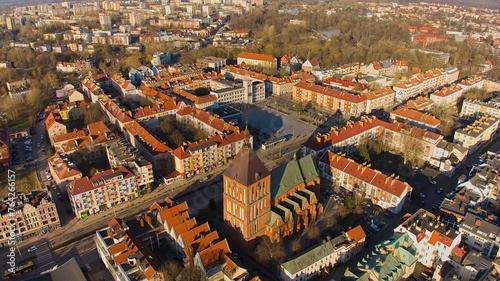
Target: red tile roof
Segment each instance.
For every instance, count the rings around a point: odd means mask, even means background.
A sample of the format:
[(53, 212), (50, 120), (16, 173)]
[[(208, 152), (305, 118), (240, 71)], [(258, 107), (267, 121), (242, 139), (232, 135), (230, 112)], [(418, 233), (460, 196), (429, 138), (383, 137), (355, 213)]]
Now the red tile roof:
[(431, 236), (428, 241), (429, 244), (434, 246), (438, 242), (447, 246), (448, 247), (450, 247), (452, 245), (453, 239), (452, 239), (445, 235), (438, 232), (439, 231), (433, 230)]
[(366, 101), (367, 99), (366, 95), (358, 95), (340, 91), (314, 84), (303, 81), (302, 81), (294, 85), (294, 87), (295, 87), (311, 91), (318, 93), (347, 101), (354, 103), (361, 103)]
[(430, 126), (431, 127), (436, 127), (440, 124), (440, 120), (431, 115), (422, 113), (418, 111), (411, 109), (404, 108), (400, 108), (395, 110), (390, 113), (391, 118), (395, 119), (398, 117), (405, 119), (413, 120), (419, 123), (425, 124)]
[(441, 97), (445, 97), (453, 94), (457, 92), (462, 90), (462, 88), (456, 84), (453, 84), (448, 87), (445, 87), (440, 90), (437, 90), (430, 95), (433, 95)]
[(362, 242), (366, 239), (366, 235), (364, 231), (360, 225), (357, 226), (347, 231), (346, 233), (349, 239), (352, 239), (356, 241), (357, 243)]
[(272, 62), (273, 61), (277, 59), (275, 57), (271, 55), (255, 53), (246, 52), (242, 52), (238, 54), (237, 58), (242, 58), (256, 60)]
[(320, 161), (334, 168), (370, 184), (393, 195), (400, 197), (404, 196), (403, 192), (407, 191), (411, 191), (412, 188), (408, 184), (401, 181), (396, 178), (389, 177), (379, 171), (355, 162), (354, 160), (341, 156), (330, 151), (322, 157)]
[(173, 150), (162, 142), (157, 139), (152, 135), (137, 122), (135, 121), (124, 124), (124, 129), (133, 136), (139, 139), (143, 142), (149, 146), (154, 154), (163, 153), (168, 152)]
[(73, 196), (79, 194), (91, 191), (92, 190), (101, 187), (105, 185), (103, 177), (109, 176), (113, 174), (121, 174), (123, 177), (123, 179), (134, 177), (134, 174), (126, 168), (122, 166), (115, 169), (109, 169), (105, 171), (95, 174), (89, 178), (88, 176), (73, 181), (67, 185), (68, 192)]

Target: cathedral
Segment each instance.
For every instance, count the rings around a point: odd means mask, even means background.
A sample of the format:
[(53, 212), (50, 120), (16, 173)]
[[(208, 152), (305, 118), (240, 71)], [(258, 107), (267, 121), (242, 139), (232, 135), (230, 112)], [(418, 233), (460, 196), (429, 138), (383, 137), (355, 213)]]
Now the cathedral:
[(223, 209), (224, 231), (229, 241), (242, 246), (243, 250), (251, 252), (254, 248), (257, 237), (267, 236), (273, 241), (277, 241), (295, 232), (305, 229), (315, 221), (317, 217), (323, 210), (323, 206), (318, 203), (319, 186), (320, 180), (311, 156), (309, 155), (299, 159), (295, 157), (289, 162), (270, 171), (264, 165), (247, 141), (223, 174)]

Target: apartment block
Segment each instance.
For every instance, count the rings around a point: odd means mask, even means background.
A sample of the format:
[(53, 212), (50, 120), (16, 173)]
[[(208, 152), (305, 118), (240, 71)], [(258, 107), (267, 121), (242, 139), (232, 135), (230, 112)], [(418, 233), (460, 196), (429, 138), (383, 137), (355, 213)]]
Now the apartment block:
[(484, 102), (476, 100), (467, 99), (463, 101), (460, 116), (469, 119), (478, 119), (482, 115), (487, 115), (492, 116), (496, 118), (500, 118), (500, 103), (491, 102)]
[(437, 90), (430, 94), (430, 99), (433, 100), (436, 105), (447, 107), (456, 107), (457, 103), (460, 98), (464, 93), (464, 91), (462, 87), (461, 87), (457, 84), (453, 84), (448, 87), (442, 88), (441, 90)]
[(140, 192), (143, 193), (147, 191), (154, 180), (153, 171), (153, 165), (148, 161), (125, 139), (112, 141), (106, 144), (106, 154), (111, 168), (117, 168), (123, 166), (130, 170), (135, 175)]
[(267, 68), (272, 70), (276, 70), (278, 66), (277, 62), (277, 58), (271, 55), (265, 54), (254, 53), (246, 52), (242, 52), (238, 54), (237, 59), (237, 64), (240, 65), (253, 66)]
[(66, 134), (67, 130), (66, 126), (63, 122), (61, 115), (58, 113), (51, 112), (46, 115), (45, 120), (45, 127), (47, 131), (48, 137), (52, 144), (53, 145), (54, 145), (53, 140), (54, 137), (58, 135)]
[(315, 158), (320, 158), (325, 151), (341, 152), (349, 155), (356, 151), (359, 145), (370, 139), (377, 139), (385, 143), (392, 149), (399, 150), (405, 145), (404, 141), (406, 137), (417, 139), (422, 143), (424, 150), (421, 156), (421, 160), (425, 161), (429, 161), (432, 156), (435, 147), (443, 137), (435, 133), (405, 124), (397, 122), (393, 123), (388, 123), (380, 120), (375, 117), (362, 117), (360, 121), (356, 122), (349, 121), (347, 125), (339, 129), (335, 127), (331, 128), (330, 132), (323, 134), (319, 133), (304, 143), (301, 147), (302, 154), (310, 154)]
[(413, 188), (407, 183), (401, 181), (395, 176), (390, 177), (385, 175), (381, 172), (373, 169), (366, 165), (358, 164), (353, 160), (345, 157), (341, 154), (337, 154), (329, 151), (319, 160), (318, 167), (322, 176), (328, 180), (351, 191), (356, 191), (365, 194), (367, 198), (371, 198), (373, 202), (383, 208), (395, 213), (399, 213), (402, 209), (404, 204), (410, 199)]
[(397, 102), (403, 102), (422, 93), (423, 89), (422, 84), (418, 79), (414, 78), (410, 78), (410, 79), (402, 81), (398, 83), (393, 86), (393, 90), (395, 91), (395, 98)]
[(440, 122), (438, 119), (431, 115), (420, 112), (412, 109), (402, 108), (398, 108), (390, 113), (390, 118), (397, 121), (406, 123), (419, 128), (428, 130), (433, 132), (437, 132)]
[(492, 116), (484, 115), (479, 119), (475, 121), (470, 125), (464, 128), (459, 129), (455, 131), (454, 138), (453, 142), (459, 144), (464, 147), (469, 149), (469, 154), (473, 153), (484, 143), (490, 140), (497, 130), (500, 119)]
[(366, 236), (361, 226), (357, 226), (338, 236), (321, 244), (302, 254), (282, 264), (280, 270), (280, 276), (282, 281), (297, 281), (308, 280), (317, 276), (323, 268), (345, 263), (362, 250), (365, 242)]
[(447, 261), (453, 249), (460, 244), (462, 235), (456, 230), (446, 226), (443, 223), (439, 222), (436, 216), (430, 212), (423, 209), (420, 209), (412, 215), (408, 214), (405, 221), (403, 223), (396, 227), (395, 232), (405, 233), (409, 236), (416, 248), (418, 261), (425, 266), (431, 268), (435, 268), (439, 265)]
[(132, 200), (139, 195), (136, 176), (132, 173), (133, 172), (122, 166), (117, 168), (112, 168), (95, 174), (89, 177), (85, 177), (72, 181), (66, 186), (69, 197), (72, 210), (79, 219), (83, 218), (89, 215), (96, 214), (100, 212), (113, 207), (118, 204)]
[[(29, 193), (16, 194), (16, 198), (12, 201), (6, 198), (2, 201), (0, 211), (1, 215), (0, 220), (0, 244), (5, 247), (13, 234), (16, 240), (24, 240), (34, 236), (42, 235), (47, 232), (56, 229), (60, 227), (59, 217), (57, 211), (56, 206), (51, 197), (46, 191), (35, 190)], [(9, 207), (15, 210), (13, 212), (8, 212)], [(14, 202), (15, 206), (10, 206), (10, 202)]]
[(220, 79), (213, 79), (211, 83), (211, 90), (210, 94), (217, 98), (214, 103), (214, 107), (218, 107), (226, 105), (235, 104), (250, 104), (264, 100), (266, 96), (265, 93), (265, 84), (262, 82), (253, 81), (249, 79), (245, 79), (241, 81), (241, 83), (238, 82)]
[(70, 182), (71, 182), (82, 177), (82, 173), (73, 163), (69, 162), (67, 158), (62, 157), (59, 153), (55, 153), (53, 156), (47, 159), (48, 167), (51, 176), (53, 180), (58, 186), (62, 192), (66, 192), (65, 186)]
[(205, 58), (197, 59), (197, 65), (203, 68), (210, 68), (216, 71), (220, 71), (226, 64), (226, 60), (225, 58), (211, 57), (203, 57)]
[(468, 77), (468, 78), (457, 83), (462, 89), (463, 89), (464, 93), (471, 90), (478, 89), (482, 89), (484, 85), (484, 81), (486, 81), (480, 76), (475, 75), (477, 76)]

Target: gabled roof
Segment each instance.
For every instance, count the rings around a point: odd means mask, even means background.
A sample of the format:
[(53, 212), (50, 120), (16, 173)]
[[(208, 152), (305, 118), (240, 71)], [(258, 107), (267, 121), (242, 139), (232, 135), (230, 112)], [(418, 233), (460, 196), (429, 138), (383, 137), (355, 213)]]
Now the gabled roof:
[(241, 58), (248, 59), (266, 61), (271, 62), (277, 59), (275, 57), (271, 55), (255, 53), (247, 52), (242, 52), (238, 54), (237, 58)]
[(303, 158), (299, 160), (294, 159), (285, 164), (278, 167), (274, 169), (271, 173), (271, 198), (274, 199), (282, 195), (298, 185), (307, 183), (313, 180), (319, 176), (315, 168), (314, 163), (311, 156), (308, 155)]
[(264, 178), (270, 175), (269, 171), (264, 164), (259, 158), (256, 153), (252, 148), (245, 144), (236, 155), (232, 161), (229, 167), (224, 171), (223, 175), (245, 186), (249, 186), (253, 184), (259, 180)]
[(91, 191), (92, 190), (101, 187), (105, 185), (105, 178), (116, 177), (120, 175), (125, 179), (132, 177), (134, 177), (134, 174), (126, 168), (122, 166), (115, 169), (109, 169), (105, 171), (95, 174), (89, 178), (89, 176), (75, 180), (69, 183), (66, 187), (68, 191), (72, 196)]

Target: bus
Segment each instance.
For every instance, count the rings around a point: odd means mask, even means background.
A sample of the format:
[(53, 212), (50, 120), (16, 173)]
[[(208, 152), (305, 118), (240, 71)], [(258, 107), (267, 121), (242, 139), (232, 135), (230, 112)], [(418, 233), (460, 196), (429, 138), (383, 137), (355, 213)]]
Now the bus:
[(33, 262), (32, 261), (28, 261), (26, 264), (15, 268), (14, 271), (14, 272), (7, 270), (4, 273), (5, 278), (8, 279), (12, 278), (15, 276), (22, 275), (20, 274), (26, 273), (32, 270), (34, 266)]

